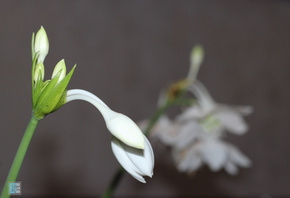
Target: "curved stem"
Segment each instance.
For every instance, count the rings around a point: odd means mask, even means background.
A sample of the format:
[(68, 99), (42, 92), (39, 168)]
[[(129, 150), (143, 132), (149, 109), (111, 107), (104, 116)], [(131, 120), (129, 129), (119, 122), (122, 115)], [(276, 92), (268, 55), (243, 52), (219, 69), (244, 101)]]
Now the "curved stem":
[[(102, 196), (102, 198), (107, 198), (111, 197), (122, 178), (125, 172), (123, 168), (119, 168), (119, 170), (117, 170), (110, 184), (107, 188), (105, 192)], [(149, 122), (146, 129), (145, 128), (144, 134), (147, 136), (158, 120), (161, 116), (167, 109), (172, 103), (168, 102), (166, 102), (166, 103), (157, 109), (149, 121)]]
[(1, 198), (9, 198), (10, 196), (8, 192), (9, 188), (9, 183), (11, 182), (15, 182), (21, 166), (28, 147), (30, 143), (32, 137), (34, 133), (36, 127), (39, 121), (36, 117), (32, 116), (30, 121), (25, 132), (20, 144), (13, 162), (11, 167), (7, 178), (5, 183), (1, 194)]
[(67, 93), (66, 103), (67, 103), (74, 100), (83, 100), (88, 102), (95, 106), (101, 113), (106, 121), (106, 116), (110, 115), (111, 114), (107, 112), (113, 112), (102, 100), (93, 94), (87, 91), (79, 89), (71, 89), (73, 90), (68, 90)]
[(110, 109), (103, 101), (93, 94), (87, 91), (79, 89), (75, 89), (67, 91), (67, 95), (66, 102), (67, 103), (74, 100), (82, 100), (90, 103), (98, 109), (102, 115), (106, 124), (108, 130), (116, 137), (124, 143), (130, 146), (135, 148), (144, 149), (145, 144), (145, 140), (144, 136), (142, 132), (135, 122), (125, 115), (121, 113), (116, 112)]

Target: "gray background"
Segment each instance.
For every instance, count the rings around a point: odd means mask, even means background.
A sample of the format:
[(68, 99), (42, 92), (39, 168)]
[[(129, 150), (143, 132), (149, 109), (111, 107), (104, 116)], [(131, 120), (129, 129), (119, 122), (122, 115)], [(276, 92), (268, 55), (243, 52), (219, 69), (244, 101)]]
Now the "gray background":
[[(1, 128), (0, 137), (0, 183), (1, 189), (31, 114), (31, 86), (30, 82), (31, 64), (30, 44), (32, 31), (36, 32), (42, 24), (46, 28), (50, 41), (50, 52), (45, 61), (46, 71), (46, 79), (50, 77), (53, 67), (60, 59), (65, 58), (69, 70), (76, 63), (78, 65), (68, 88), (80, 88), (88, 90), (99, 96), (113, 109), (128, 115), (135, 121), (151, 116), (155, 108), (159, 91), (173, 82), (186, 76), (189, 64), (188, 56), (193, 45), (199, 43), (205, 47), (206, 57), (198, 77), (208, 88), (216, 100), (222, 103), (252, 105), (255, 110), (254, 114), (246, 118), (251, 130), (247, 135), (239, 137), (229, 135), (227, 139), (235, 144), (253, 160), (253, 166), (249, 169), (243, 169), (237, 177), (230, 176), (223, 172), (213, 173), (205, 167), (193, 177), (177, 172), (171, 160), (164, 150), (156, 150), (156, 165), (153, 179), (147, 179), (147, 185), (139, 183), (126, 174), (116, 192), (118, 196), (154, 196), (165, 197), (186, 195), (191, 196), (258, 196), (265, 194), (273, 196), (290, 196), (289, 123), (289, 76), (290, 58), (289, 54), (290, 16), (290, 1), (53, 1), (0, 1), (0, 88), (1, 92), (0, 103)], [(97, 196), (102, 193), (118, 167), (118, 163), (111, 152), (110, 143), (110, 136), (98, 111), (85, 102), (71, 102), (40, 122), (30, 145), (18, 178), (22, 182), (23, 194), (28, 196), (61, 195)]]

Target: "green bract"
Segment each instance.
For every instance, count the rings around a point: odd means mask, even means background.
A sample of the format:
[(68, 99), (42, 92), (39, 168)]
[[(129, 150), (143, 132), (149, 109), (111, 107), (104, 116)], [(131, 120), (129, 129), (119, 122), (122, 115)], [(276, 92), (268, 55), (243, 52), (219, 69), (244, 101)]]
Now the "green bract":
[(64, 60), (61, 60), (55, 67), (51, 80), (43, 81), (44, 77), (44, 66), (42, 61), (39, 61), (39, 55), (40, 51), (36, 52), (34, 42), (35, 40), (33, 32), (32, 39), (32, 44), (31, 42), (32, 51), (32, 96), (33, 114), (36, 118), (41, 119), (46, 115), (55, 111), (61, 107), (66, 101), (66, 96), (67, 86), (70, 80), (76, 66), (74, 66), (70, 72), (66, 76), (66, 68)]

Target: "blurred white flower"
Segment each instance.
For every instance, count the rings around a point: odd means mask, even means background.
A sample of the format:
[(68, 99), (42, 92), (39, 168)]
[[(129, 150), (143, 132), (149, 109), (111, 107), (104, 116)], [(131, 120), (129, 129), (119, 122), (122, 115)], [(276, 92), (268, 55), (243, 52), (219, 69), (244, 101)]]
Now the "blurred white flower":
[(213, 100), (209, 93), (203, 85), (197, 80), (190, 89), (197, 99), (197, 105), (187, 108), (181, 115), (177, 117), (178, 122), (186, 122), (192, 120), (196, 120), (201, 124), (203, 129), (207, 132), (214, 132), (218, 133), (226, 129), (227, 131), (237, 135), (241, 135), (245, 133), (248, 129), (248, 124), (243, 120), (243, 115), (249, 115), (252, 111), (252, 107), (248, 106), (240, 106), (234, 107), (226, 105), (218, 104)]
[(166, 116), (162, 116), (149, 135), (158, 139), (163, 143), (171, 147), (173, 156), (179, 170), (185, 172), (191, 172), (196, 170), (204, 164), (208, 165), (213, 172), (224, 168), (228, 173), (233, 175), (238, 172), (238, 166), (243, 167), (249, 167), (251, 163), (249, 159), (239, 151), (236, 147), (221, 140), (225, 130), (234, 134), (239, 135), (246, 133), (248, 127), (242, 116), (252, 112), (252, 108), (248, 106), (243, 106), (233, 107), (216, 103), (205, 88), (200, 82), (196, 81), (190, 89), (196, 97), (197, 101), (197, 104), (187, 108), (173, 120), (171, 120)]
[(203, 164), (207, 164), (212, 171), (218, 171), (224, 168), (229, 174), (234, 175), (238, 173), (238, 166), (241, 167), (246, 168), (251, 165), (251, 161), (234, 146), (223, 141), (217, 138), (208, 138), (196, 142), (189, 147), (183, 150), (173, 148), (173, 157), (177, 165), (178, 170), (182, 172), (191, 172), (196, 171)]

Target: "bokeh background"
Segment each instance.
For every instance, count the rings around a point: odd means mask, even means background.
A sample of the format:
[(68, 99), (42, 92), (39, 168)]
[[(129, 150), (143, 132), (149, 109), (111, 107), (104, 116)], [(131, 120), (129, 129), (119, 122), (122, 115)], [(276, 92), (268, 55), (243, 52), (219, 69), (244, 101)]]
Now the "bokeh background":
[[(221, 171), (215, 174), (205, 167), (192, 177), (177, 171), (167, 150), (156, 150), (156, 165), (153, 179), (147, 179), (147, 185), (141, 184), (126, 174), (116, 192), (116, 197), (179, 197), (183, 196), (198, 197), (204, 196), (215, 197), (273, 197), (290, 196), (290, 162), (289, 158), (290, 148), (289, 122), (290, 48), (289, 38), (290, 32), (290, 1), (146, 1), (60, 1), (56, 0), (38, 1), (2, 1), (0, 3), (0, 121), (1, 125), (0, 138), (0, 183), (1, 189), (31, 114), (31, 60), (30, 45), (32, 32), (36, 32), (42, 24), (46, 28), (50, 42), (50, 51), (45, 61), (46, 79), (50, 77), (55, 64), (64, 57), (68, 70), (76, 63), (78, 65), (68, 88), (81, 88), (93, 92), (101, 98), (113, 109), (129, 116), (136, 121), (142, 120), (151, 116), (155, 109), (159, 92), (173, 82), (186, 76), (189, 65), (189, 53), (194, 44), (202, 44), (205, 49), (206, 57), (198, 75), (199, 79), (206, 85), (217, 102), (230, 104), (249, 105), (254, 107), (254, 113), (246, 119), (250, 126), (250, 130), (246, 135), (238, 137), (229, 135), (226, 139), (238, 146), (253, 162), (252, 168), (241, 170), (238, 176), (232, 177)], [(22, 181), (22, 194), (27, 197), (62, 196), (97, 197), (103, 192), (119, 166), (111, 151), (110, 136), (99, 112), (86, 102), (71, 102), (40, 122), (31, 143), (19, 174), (18, 181)]]

